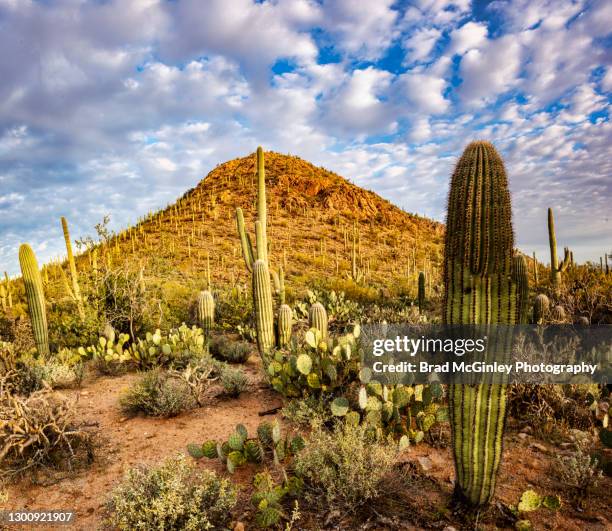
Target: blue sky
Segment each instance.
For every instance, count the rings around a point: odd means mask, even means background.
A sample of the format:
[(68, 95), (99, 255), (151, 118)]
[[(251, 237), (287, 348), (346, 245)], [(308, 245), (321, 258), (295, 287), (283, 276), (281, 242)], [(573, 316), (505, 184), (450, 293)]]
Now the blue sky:
[(333, 170), (411, 211), (443, 221), (450, 173), (464, 146), (474, 138), (493, 140), (506, 161), (513, 199), (514, 223), (518, 247), (547, 261), (546, 207), (555, 209), (559, 246), (571, 246), (578, 260), (596, 260), (612, 247), (611, 213), (612, 181), (610, 105), (612, 89), (612, 2), (597, 0), (419, 1), (282, 0), (258, 2), (247, 0), (185, 0), (59, 1), (0, 0), (0, 267), (16, 274), (18, 244), (30, 241), (42, 261), (64, 253), (59, 216), (69, 217), (74, 238), (89, 234), (106, 213), (111, 215), (113, 228), (124, 227), (143, 214), (173, 201), (221, 162), (252, 152), (257, 145), (302, 157)]

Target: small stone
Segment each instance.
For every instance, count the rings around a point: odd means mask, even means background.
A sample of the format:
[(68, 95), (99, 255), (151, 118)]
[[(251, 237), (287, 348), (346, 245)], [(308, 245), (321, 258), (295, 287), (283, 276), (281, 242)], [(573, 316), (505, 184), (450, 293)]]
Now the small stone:
[(544, 453), (547, 453), (547, 448), (543, 445), (539, 443), (532, 443), (530, 446)]
[(419, 464), (422, 471), (423, 472), (428, 472), (431, 470), (432, 466), (432, 462), (430, 458), (425, 456), (421, 456), (423, 457), (418, 457), (417, 460)]
[(118, 421), (122, 423), (127, 421), (128, 419), (128, 417), (123, 417), (119, 419), (120, 420)]
[(234, 531), (244, 531), (245, 529), (244, 524), (241, 522), (237, 522), (234, 527), (233, 530)]
[(144, 434), (145, 438), (146, 439), (150, 439), (155, 437), (156, 435), (155, 433), (151, 433), (151, 434), (146, 433)]
[(526, 433), (522, 432), (518, 434), (518, 437), (523, 440), (527, 438), (528, 437), (530, 436)]
[(455, 527), (451, 526), (446, 526), (444, 529), (443, 527), (443, 531), (457, 531)]
[(531, 434), (533, 431), (532, 427), (530, 426), (525, 426), (521, 431), (522, 433)]

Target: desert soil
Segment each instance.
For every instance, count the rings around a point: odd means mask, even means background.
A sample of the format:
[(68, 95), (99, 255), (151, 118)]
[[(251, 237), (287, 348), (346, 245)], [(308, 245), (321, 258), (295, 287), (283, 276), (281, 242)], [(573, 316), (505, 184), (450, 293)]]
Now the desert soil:
[[(207, 405), (171, 419), (125, 418), (118, 407), (119, 394), (137, 378), (137, 374), (86, 379), (81, 389), (61, 391), (75, 400), (79, 419), (98, 425), (102, 446), (94, 463), (88, 468), (76, 471), (52, 482), (32, 483), (31, 478), (24, 478), (9, 486), (7, 509), (68, 509), (77, 511), (74, 524), (63, 529), (90, 530), (99, 528), (104, 520), (104, 509), (107, 496), (128, 468), (140, 463), (156, 463), (177, 452), (186, 453), (187, 444), (211, 439), (224, 440), (238, 423), (243, 423), (252, 434), (263, 419), (258, 413), (282, 405), (281, 398), (262, 383), (257, 357), (252, 356), (244, 366), (252, 381), (252, 389), (236, 399), (224, 399), (212, 393)], [(481, 518), (466, 524), (465, 519), (448, 508), (454, 474), (449, 446), (437, 448), (424, 444), (405, 450), (397, 467), (403, 471), (403, 483), (390, 485), (391, 490), (380, 503), (351, 515), (308, 513), (307, 507), (300, 507), (303, 517), (297, 529), (320, 529), (324, 527), (336, 529), (444, 529), (447, 525), (458, 529), (507, 527), (508, 523), (503, 517), (503, 506), (517, 504), (523, 491), (532, 488), (541, 494), (560, 494), (564, 506), (558, 511), (543, 509), (528, 514), (535, 529), (581, 530), (586, 529), (611, 529), (612, 481), (606, 477), (581, 511), (568, 502), (567, 488), (554, 477), (554, 454), (563, 450), (510, 429), (505, 442), (505, 452), (497, 489), (497, 504)], [(232, 479), (244, 486), (233, 519), (247, 523), (253, 518), (248, 501), (251, 480), (256, 468), (249, 466), (239, 469)], [(224, 475), (224, 467), (216, 460), (203, 459), (197, 463)]]

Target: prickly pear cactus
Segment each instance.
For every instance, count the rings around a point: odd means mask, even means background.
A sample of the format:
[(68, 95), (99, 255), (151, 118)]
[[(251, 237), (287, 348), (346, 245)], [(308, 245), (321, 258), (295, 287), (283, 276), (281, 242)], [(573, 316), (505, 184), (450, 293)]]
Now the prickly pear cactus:
[[(444, 321), (449, 324), (515, 324), (517, 320), (517, 287), (512, 276), (513, 239), (510, 195), (503, 161), (491, 143), (478, 141), (468, 145), (455, 168), (450, 184), (445, 242), (445, 292)], [(474, 385), (450, 385), (449, 400), (453, 451), (456, 474), (456, 497), (474, 506), (487, 504), (493, 496), (502, 452), (502, 441), (506, 412), (506, 385), (481, 383)]]
[(19, 260), (23, 278), (31, 323), (37, 350), (40, 356), (49, 356), (50, 354), (46, 310), (46, 305), (41, 275), (34, 252), (28, 244), (21, 244), (19, 251)]

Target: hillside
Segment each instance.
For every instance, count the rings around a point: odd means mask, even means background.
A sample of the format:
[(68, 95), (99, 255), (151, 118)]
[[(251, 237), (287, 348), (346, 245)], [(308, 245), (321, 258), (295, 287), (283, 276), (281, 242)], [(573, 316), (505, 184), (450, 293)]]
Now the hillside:
[[(443, 226), (436, 222), (406, 213), (374, 193), (360, 188), (341, 176), (296, 157), (266, 151), (265, 156), (270, 254), (272, 265), (284, 264), (289, 289), (300, 289), (307, 285), (326, 283), (342, 288), (346, 284), (351, 268), (352, 245), (354, 232), (357, 263), (363, 278), (362, 284), (377, 288), (411, 290), (419, 270), (426, 270), (436, 277), (441, 253)], [(185, 193), (177, 202), (158, 212), (150, 214), (135, 226), (120, 233), (100, 250), (103, 256), (111, 249), (114, 262), (127, 260), (145, 267), (145, 275), (195, 280), (206, 270), (206, 257), (210, 255), (212, 281), (217, 286), (247, 282), (235, 221), (235, 207), (243, 207), (248, 231), (254, 232), (256, 185), (256, 158), (253, 154), (218, 165), (194, 188)], [(81, 256), (81, 267), (86, 267), (92, 260)]]

